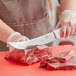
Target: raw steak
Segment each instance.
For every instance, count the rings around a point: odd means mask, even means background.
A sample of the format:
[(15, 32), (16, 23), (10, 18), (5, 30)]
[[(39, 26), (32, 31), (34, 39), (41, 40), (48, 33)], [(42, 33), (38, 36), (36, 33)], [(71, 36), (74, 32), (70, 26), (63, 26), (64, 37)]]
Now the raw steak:
[(41, 61), (46, 61), (44, 60), (48, 59), (52, 57), (52, 49), (49, 47), (44, 45), (42, 46), (38, 46), (34, 48), (34, 54), (36, 54), (40, 62)]
[(42, 46), (37, 46), (32, 49), (30, 49), (32, 50), (28, 52), (26, 56), (27, 56), (26, 61), (27, 63), (31, 63), (28, 65), (30, 65), (37, 62), (42, 60), (43, 58), (45, 60), (51, 57), (52, 55), (52, 51), (51, 53), (52, 49), (49, 47), (44, 45)]
[[(15, 49), (7, 55), (6, 56), (5, 58), (8, 60), (10, 60), (21, 63), (30, 65), (38, 61), (38, 59), (36, 55), (34, 55), (34, 51), (30, 49), (30, 51), (29, 49), (26, 55), (25, 50), (21, 50)], [(26, 51), (27, 51), (27, 50), (26, 49)]]
[(21, 63), (30, 65), (39, 61), (43, 59), (45, 59), (45, 60), (52, 56), (52, 52), (51, 51), (52, 49), (47, 46), (43, 45), (44, 46), (40, 46), (34, 47), (35, 48), (28, 50), (30, 49), (26, 50), (27, 52), (26, 54), (25, 50), (21, 50), (15, 49), (7, 55), (6, 56), (5, 58), (9, 60), (11, 60)]
[(58, 62), (63, 63), (69, 60), (74, 56), (75, 56), (75, 55), (74, 51), (65, 51), (67, 52), (63, 52), (56, 55), (51, 58), (51, 62), (55, 62), (53, 63)]
[(64, 63), (58, 63), (60, 62), (55, 63), (51, 63), (47, 62), (47, 67), (46, 68), (50, 70), (71, 70), (76, 69), (76, 56), (72, 57), (69, 61), (67, 61)]
[(11, 60), (22, 63), (25, 63), (25, 52), (26, 51), (22, 50), (15, 49), (7, 55), (6, 56), (5, 58), (9, 60)]
[[(33, 61), (33, 63), (39, 59), (37, 57), (37, 60), (35, 56), (31, 56), (33, 53), (32, 49), (31, 51), (30, 49), (26, 55), (25, 50), (21, 50), (15, 49), (7, 55), (6, 56), (5, 58), (9, 60), (10, 60), (21, 63), (30, 65)], [(30, 58), (30, 56), (32, 58), (32, 62)], [(31, 53), (31, 54), (30, 55), (30, 53)], [(28, 58), (27, 59), (27, 57), (28, 57)], [(29, 63), (29, 61), (30, 61), (30, 62)]]
[(45, 67), (47, 63), (47, 62), (52, 63), (64, 63), (69, 60), (74, 56), (75, 56), (74, 51), (65, 51), (67, 52), (63, 52), (58, 54), (54, 56), (49, 59), (48, 59), (45, 61), (41, 61), (40, 65), (41, 67)]

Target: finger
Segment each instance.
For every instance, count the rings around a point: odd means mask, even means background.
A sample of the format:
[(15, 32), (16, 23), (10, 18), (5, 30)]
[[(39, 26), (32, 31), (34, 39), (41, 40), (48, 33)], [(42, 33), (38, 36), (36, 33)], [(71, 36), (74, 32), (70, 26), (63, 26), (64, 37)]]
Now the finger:
[(61, 36), (60, 34), (62, 40), (63, 39), (64, 39), (66, 35), (66, 26), (63, 26), (61, 29)]
[(75, 31), (74, 23), (73, 25), (70, 21), (69, 25), (71, 28), (70, 35), (71, 37), (74, 33)]
[(62, 40), (64, 36), (64, 27), (62, 27), (61, 29), (61, 33), (60, 36)]
[(74, 34), (76, 34), (76, 24), (75, 25), (74, 24), (75, 28)]
[(66, 34), (67, 26), (65, 24), (64, 29), (64, 37), (62, 38), (66, 38)]
[(68, 23), (66, 23), (66, 33), (65, 38), (69, 37), (70, 35), (71, 28), (70, 27)]

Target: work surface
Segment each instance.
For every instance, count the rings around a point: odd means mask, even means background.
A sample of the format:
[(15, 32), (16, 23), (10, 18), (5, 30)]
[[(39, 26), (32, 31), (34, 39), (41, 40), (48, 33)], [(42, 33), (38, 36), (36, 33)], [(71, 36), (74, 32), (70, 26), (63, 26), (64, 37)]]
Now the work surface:
[[(76, 76), (76, 70), (65, 71), (61, 70), (62, 71), (50, 71), (43, 68), (41, 68), (39, 67), (39, 63), (38, 63), (28, 66), (14, 62), (10, 61), (10, 62), (4, 59), (5, 55), (9, 53), (8, 51), (3, 51), (5, 52), (0, 52), (0, 76)], [(68, 46), (62, 46), (52, 47), (53, 51), (54, 49), (53, 54), (55, 54), (63, 51), (74, 50), (75, 50), (76, 53), (76, 48), (72, 46), (66, 45)]]

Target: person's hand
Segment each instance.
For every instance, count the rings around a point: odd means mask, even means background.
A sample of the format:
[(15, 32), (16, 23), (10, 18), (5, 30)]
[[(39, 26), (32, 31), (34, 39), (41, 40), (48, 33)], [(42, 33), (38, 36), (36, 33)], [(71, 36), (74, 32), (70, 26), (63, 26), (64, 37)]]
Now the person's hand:
[(57, 25), (56, 29), (61, 28), (61, 37), (62, 39), (65, 38), (69, 37), (75, 34), (76, 32), (76, 13), (70, 10), (66, 10), (64, 11), (63, 11), (60, 17), (60, 20)]
[(10, 51), (12, 51), (14, 48), (15, 50), (15, 48), (11, 46), (8, 42), (17, 42), (26, 41), (30, 39), (22, 35), (18, 32), (15, 32), (11, 34), (8, 38), (7, 43), (7, 48), (8, 46)]

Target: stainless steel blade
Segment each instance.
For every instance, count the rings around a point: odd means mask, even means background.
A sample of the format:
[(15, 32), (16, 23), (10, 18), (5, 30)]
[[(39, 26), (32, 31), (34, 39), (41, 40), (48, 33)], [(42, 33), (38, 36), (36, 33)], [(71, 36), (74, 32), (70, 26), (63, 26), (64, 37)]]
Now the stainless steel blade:
[(43, 45), (51, 42), (57, 40), (55, 39), (60, 39), (60, 29), (56, 30), (52, 32), (42, 36), (26, 41), (20, 42), (9, 42), (9, 44), (15, 48), (20, 49), (27, 49), (37, 45)]

